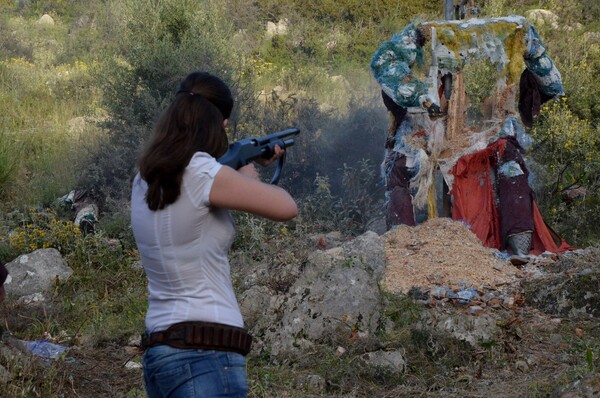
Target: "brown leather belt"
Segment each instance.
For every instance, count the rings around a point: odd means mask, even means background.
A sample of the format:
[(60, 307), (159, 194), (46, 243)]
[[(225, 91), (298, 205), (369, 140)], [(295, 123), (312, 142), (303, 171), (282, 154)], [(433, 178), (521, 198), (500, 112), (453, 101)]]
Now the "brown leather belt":
[(142, 348), (145, 349), (153, 345), (165, 344), (175, 348), (194, 349), (200, 349), (235, 352), (239, 353), (245, 356), (249, 353), (252, 341), (252, 337), (245, 329), (216, 323), (195, 321), (178, 323), (171, 326), (167, 330), (142, 335)]

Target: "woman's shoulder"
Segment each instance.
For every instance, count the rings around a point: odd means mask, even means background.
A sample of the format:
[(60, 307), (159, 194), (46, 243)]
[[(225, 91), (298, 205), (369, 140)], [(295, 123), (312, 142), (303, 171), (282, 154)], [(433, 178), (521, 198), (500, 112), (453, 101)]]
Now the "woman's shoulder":
[(192, 157), (187, 167), (188, 171), (194, 174), (200, 173), (204, 174), (204, 173), (208, 174), (213, 178), (222, 166), (214, 157), (207, 153), (203, 152), (196, 152)]

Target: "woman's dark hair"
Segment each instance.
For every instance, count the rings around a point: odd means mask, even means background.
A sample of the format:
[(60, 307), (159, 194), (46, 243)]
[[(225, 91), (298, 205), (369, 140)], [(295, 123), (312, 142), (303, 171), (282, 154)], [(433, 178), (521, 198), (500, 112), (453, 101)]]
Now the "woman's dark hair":
[(229, 118), (234, 103), (230, 89), (221, 79), (206, 72), (194, 72), (187, 76), (181, 83), (175, 98), (156, 123), (153, 136), (137, 162), (141, 175), (148, 184), (146, 200), (151, 210), (158, 210), (176, 201), (179, 196), (184, 171), (195, 152), (205, 152), (216, 158), (224, 154), (228, 147), (228, 141), (224, 127), (224, 120)]

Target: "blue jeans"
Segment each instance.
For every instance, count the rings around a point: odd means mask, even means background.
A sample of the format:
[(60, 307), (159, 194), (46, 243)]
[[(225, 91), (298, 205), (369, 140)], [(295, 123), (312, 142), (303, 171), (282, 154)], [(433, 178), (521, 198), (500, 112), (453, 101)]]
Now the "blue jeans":
[(143, 358), (144, 379), (147, 393), (149, 398), (155, 398), (234, 397), (246, 398), (247, 394), (246, 358), (242, 355), (237, 353), (220, 351), (173, 348), (167, 345), (157, 345), (146, 349)]

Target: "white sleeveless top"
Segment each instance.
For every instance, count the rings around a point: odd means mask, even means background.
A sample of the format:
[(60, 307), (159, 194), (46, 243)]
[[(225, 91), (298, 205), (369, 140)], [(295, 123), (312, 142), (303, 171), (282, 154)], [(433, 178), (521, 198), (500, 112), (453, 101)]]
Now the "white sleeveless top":
[(180, 196), (174, 203), (159, 211), (150, 211), (145, 200), (147, 185), (138, 172), (132, 186), (131, 209), (131, 223), (143, 266), (148, 279), (148, 311), (146, 317), (146, 331), (151, 332), (164, 330), (174, 323), (197, 320), (243, 327), (243, 321), (231, 282), (228, 252), (235, 235), (235, 226), (229, 210), (210, 207), (209, 195), (215, 176), (222, 166), (212, 156), (199, 151), (192, 158), (184, 173)]

